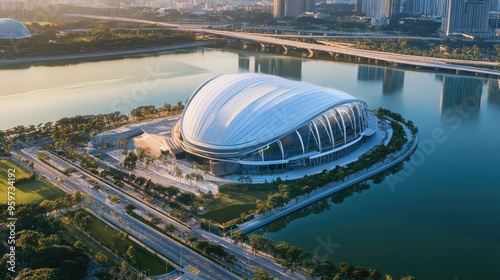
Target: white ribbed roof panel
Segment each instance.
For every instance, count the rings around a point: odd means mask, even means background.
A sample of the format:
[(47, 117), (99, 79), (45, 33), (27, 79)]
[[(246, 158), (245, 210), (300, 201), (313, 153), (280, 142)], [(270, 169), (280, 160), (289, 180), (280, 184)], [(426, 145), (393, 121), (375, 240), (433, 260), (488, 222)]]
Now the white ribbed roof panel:
[(293, 81), (274, 76), (258, 74), (228, 74), (215, 77), (205, 83), (194, 92), (187, 104), (181, 119), (180, 128), (183, 139), (188, 143), (197, 147), (220, 151), (252, 148), (269, 143), (292, 132), (309, 121), (330, 109), (349, 102), (362, 101), (344, 92), (338, 90), (319, 87), (308, 83)]

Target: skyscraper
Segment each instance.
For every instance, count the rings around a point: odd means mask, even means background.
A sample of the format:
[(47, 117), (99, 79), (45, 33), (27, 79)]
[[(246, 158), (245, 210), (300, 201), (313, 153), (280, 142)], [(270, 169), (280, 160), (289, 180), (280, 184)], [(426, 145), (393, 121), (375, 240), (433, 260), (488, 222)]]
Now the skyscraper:
[(366, 15), (368, 17), (372, 18), (372, 21), (381, 19), (385, 18), (386, 10), (386, 4), (387, 4), (386, 0), (364, 0), (362, 6), (362, 10)]
[(401, 2), (400, 0), (386, 0), (386, 9), (385, 14), (386, 18), (388, 18), (392, 20), (396, 20), (399, 19), (400, 14)]
[(490, 7), (490, 11), (494, 11), (496, 12), (500, 11), (500, 0), (491, 0)]
[(462, 21), (462, 14), (464, 13), (465, 9), (465, 0), (451, 0), (453, 1), (448, 1), (447, 14), (447, 20), (442, 22), (446, 22), (446, 29), (445, 27), (446, 36), (450, 36), (452, 33), (461, 31)]
[(443, 18), (445, 18), (447, 15), (448, 8), (447, 10), (448, 4), (448, 0), (438, 0), (437, 7), (437, 11), (436, 16)]
[(310, 12), (314, 11), (315, 0), (274, 0), (274, 4), (273, 15), (275, 18), (288, 17), (296, 17), (301, 14), (305, 12)]
[(443, 28), (447, 37), (456, 33), (463, 33), (476, 36), (487, 37), (491, 36), (489, 25), (490, 0), (448, 0), (448, 11), (446, 20), (443, 20)]
[(362, 2), (364, 1), (360, 0), (356, 0), (355, 3), (355, 11), (358, 12), (362, 12)]
[(464, 32), (469, 33), (477, 34), (479, 35), (483, 33), (489, 33), (489, 22), (490, 0), (468, 0), (466, 3), (466, 12), (467, 16), (465, 18), (465, 28)]

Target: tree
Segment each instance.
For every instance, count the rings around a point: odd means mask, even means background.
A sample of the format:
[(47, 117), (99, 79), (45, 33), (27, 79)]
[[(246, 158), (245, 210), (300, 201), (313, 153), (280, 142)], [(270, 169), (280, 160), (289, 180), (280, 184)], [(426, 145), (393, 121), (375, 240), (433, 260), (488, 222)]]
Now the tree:
[(136, 154), (134, 152), (130, 152), (125, 158), (123, 164), (123, 165), (126, 169), (131, 170), (135, 169), (138, 158)]
[(21, 270), (17, 276), (16, 279), (30, 280), (53, 280), (60, 279), (59, 276), (59, 270), (56, 268), (46, 268), (32, 269), (26, 268), (22, 270)]
[(126, 205), (125, 203), (124, 210), (125, 208), (126, 212), (130, 212), (134, 210), (135, 209), (137, 208), (133, 205), (129, 203), (127, 203)]
[(176, 227), (174, 225), (170, 224), (166, 224), (165, 227), (165, 231), (169, 234), (170, 234), (176, 230)]
[(83, 201), (83, 197), (80, 191), (78, 190), (77, 190), (74, 195), (73, 198), (74, 204), (79, 204)]
[(232, 233), (233, 238), (236, 243), (243, 242), (247, 240), (248, 240), (248, 238), (246, 234), (243, 231), (239, 230), (237, 231)]
[(120, 137), (119, 138), (117, 142), (118, 147), (123, 148), (125, 148), (128, 142), (128, 139), (122, 136)]
[(78, 258), (74, 259), (63, 260), (59, 266), (59, 274), (64, 276), (60, 279), (81, 279), (86, 275), (87, 265), (88, 259)]
[(101, 138), (97, 143), (97, 147), (99, 151), (99, 152), (101, 156), (103, 150), (110, 148), (112, 145), (111, 140), (106, 140)]
[(141, 160), (142, 161), (148, 154), (149, 156), (150, 150), (149, 148), (144, 148), (138, 147), (137, 150), (137, 156), (138, 160)]
[(179, 194), (176, 199), (178, 202), (186, 206), (192, 206), (192, 205), (196, 199), (196, 195), (195, 195), (192, 193), (188, 192), (184, 192), (184, 193)]
[(161, 223), (163, 221), (158, 217), (152, 217), (150, 222), (154, 225), (157, 225)]
[(340, 275), (347, 278), (352, 278), (354, 270), (354, 267), (349, 263), (345, 262), (341, 262), (339, 263)]
[(176, 187), (172, 186), (169, 186), (164, 189), (164, 190), (168, 199), (168, 200), (172, 200), (175, 197), (180, 194), (180, 190)]
[(250, 236), (250, 245), (254, 251), (259, 251), (268, 252), (269, 246), (269, 240), (263, 236), (262, 235), (254, 234)]
[(108, 264), (109, 260), (107, 256), (100, 252), (97, 252), (97, 254), (95, 256), (96, 261), (100, 263), (101, 264), (105, 265)]
[(404, 276), (399, 279), (401, 280), (416, 280), (417, 278), (413, 276)]
[(273, 280), (274, 278), (266, 271), (261, 267), (256, 267), (253, 272), (253, 276), (252, 279), (255, 280)]
[(315, 256), (312, 260), (313, 272), (312, 274), (316, 276), (318, 280), (319, 279), (331, 279), (334, 277), (336, 269), (332, 262), (328, 260), (323, 260), (319, 261)]
[(80, 163), (80, 165), (81, 167), (86, 169), (93, 170), (97, 169), (99, 166), (99, 164), (97, 160), (89, 156), (84, 156), (86, 157), (83, 157)]
[(135, 264), (136, 262), (136, 255), (135, 248), (132, 246), (134, 245), (130, 245), (127, 250), (126, 255), (127, 259), (131, 261), (132, 264)]
[(34, 250), (38, 248), (39, 244), (39, 242), (42, 238), (44, 236), (37, 231), (31, 230), (23, 230), (19, 232), (18, 231), (19, 238), (16, 245), (24, 249), (30, 249)]
[(81, 229), (84, 231), (89, 231), (91, 229), (93, 221), (91, 217), (88, 215), (82, 218), (81, 226)]
[(382, 276), (380, 272), (376, 269), (369, 269), (369, 276), (374, 280), (380, 280)]
[(352, 275), (355, 280), (361, 280), (365, 279), (369, 276), (369, 272), (360, 267), (355, 267), (352, 273)]
[(176, 177), (181, 178), (182, 178), (183, 174), (182, 170), (180, 169), (176, 166), (175, 166), (173, 170), (174, 170), (174, 173)]

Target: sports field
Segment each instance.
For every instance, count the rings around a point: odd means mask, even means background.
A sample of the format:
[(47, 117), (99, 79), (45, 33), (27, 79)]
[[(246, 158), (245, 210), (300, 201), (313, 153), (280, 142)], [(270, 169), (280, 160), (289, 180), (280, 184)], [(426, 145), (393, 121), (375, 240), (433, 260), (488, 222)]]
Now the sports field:
[[(56, 198), (65, 196), (65, 193), (48, 182), (36, 180), (25, 182), (15, 184), (16, 188), (14, 194), (16, 204), (25, 203), (39, 203), (46, 199), (52, 200)], [(29, 172), (23, 169), (7, 159), (0, 159), (0, 203), (7, 203), (8, 197), (8, 187), (10, 186), (8, 183), (9, 169), (15, 169), (15, 173), (9, 172), (15, 175), (16, 180), (23, 178), (29, 177)]]

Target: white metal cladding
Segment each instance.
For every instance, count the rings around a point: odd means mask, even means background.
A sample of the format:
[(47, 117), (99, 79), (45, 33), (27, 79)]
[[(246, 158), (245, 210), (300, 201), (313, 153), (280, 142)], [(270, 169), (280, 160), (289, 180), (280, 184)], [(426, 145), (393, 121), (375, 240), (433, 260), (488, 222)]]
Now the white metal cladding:
[(188, 149), (192, 148), (199, 153), (206, 149), (211, 154), (225, 154), (234, 156), (248, 150), (255, 150), (284, 136), (293, 132), (298, 128), (331, 109), (338, 106), (352, 102), (360, 102), (366, 106), (366, 103), (342, 91), (316, 86), (308, 83), (293, 81), (274, 76), (258, 74), (228, 74), (215, 77), (206, 82), (195, 91), (189, 100), (180, 121), (180, 131), (183, 138), (183, 146)]
[(8, 18), (0, 18), (0, 39), (18, 39), (30, 37), (31, 35), (29, 31), (24, 24), (16, 20)]

